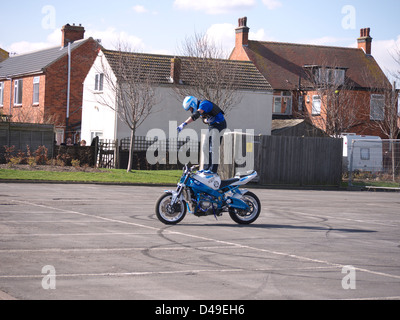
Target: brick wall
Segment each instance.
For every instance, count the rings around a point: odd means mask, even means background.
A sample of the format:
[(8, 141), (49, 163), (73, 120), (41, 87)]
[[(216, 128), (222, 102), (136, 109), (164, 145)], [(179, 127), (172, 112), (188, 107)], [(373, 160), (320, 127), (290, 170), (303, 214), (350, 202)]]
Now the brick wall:
[[(69, 124), (75, 124), (81, 121), (82, 111), (83, 83), (98, 53), (99, 45), (96, 41), (91, 39), (83, 44), (72, 52), (71, 65), (71, 83), (70, 106), (70, 113)], [(61, 59), (50, 66), (46, 71), (45, 116), (49, 117), (54, 116), (57, 118), (55, 123), (57, 127), (65, 127), (66, 123), (67, 101), (68, 67), (68, 55)]]
[[(21, 77), (13, 80), (11, 86), (12, 93), (11, 96), (11, 109), (12, 121), (15, 122), (43, 123), (44, 106), (45, 86), (45, 75), (33, 75), (35, 76)], [(3, 114), (10, 115), (10, 80), (3, 81), (4, 87), (4, 95), (3, 99), (4, 103), (2, 108), (0, 108)], [(14, 105), (14, 92), (15, 80), (23, 80), (23, 88), (22, 105)], [(33, 104), (33, 82), (35, 77), (40, 77), (39, 94), (39, 104)]]
[[(353, 127), (348, 130), (349, 133), (355, 133), (358, 135), (364, 135), (379, 136), (384, 139), (387, 139), (387, 135), (386, 137), (379, 128), (379, 127), (375, 125), (374, 121), (370, 120), (370, 99), (371, 93), (368, 91), (353, 91), (348, 94), (352, 97), (349, 97), (349, 108), (354, 108), (356, 117), (357, 117), (356, 121), (353, 121)], [(308, 91), (305, 97), (305, 108), (304, 113), (309, 115), (309, 118), (314, 125), (320, 129), (325, 130), (326, 116), (326, 112), (324, 112), (324, 106), (321, 107), (321, 115), (312, 115), (312, 111), (313, 95), (319, 95), (318, 91)], [(307, 100), (307, 96), (309, 97)]]

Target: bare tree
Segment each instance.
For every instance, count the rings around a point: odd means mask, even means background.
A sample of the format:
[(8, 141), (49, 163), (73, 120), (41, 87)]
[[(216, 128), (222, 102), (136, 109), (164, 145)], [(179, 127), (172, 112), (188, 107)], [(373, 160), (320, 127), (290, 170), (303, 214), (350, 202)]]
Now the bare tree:
[(398, 93), (396, 89), (396, 84), (394, 81), (392, 87), (386, 82), (376, 88), (371, 88), (371, 99), (374, 99), (374, 103), (371, 103), (371, 108), (375, 108), (371, 112), (376, 120), (371, 122), (371, 128), (376, 129), (383, 133), (389, 140), (389, 152), (391, 152), (391, 159), (392, 169), (391, 167), (393, 181), (395, 181), (396, 163), (395, 144), (393, 140), (397, 138), (400, 132), (399, 124), (398, 105)]
[(357, 116), (358, 108), (357, 104), (358, 94), (355, 90), (351, 82), (346, 76), (346, 69), (341, 68), (334, 65), (332, 66), (325, 65), (321, 66), (308, 66), (308, 78), (309, 87), (306, 89), (310, 92), (315, 92), (312, 110), (306, 110), (306, 117), (318, 127), (325, 131), (329, 135), (335, 137), (339, 137), (342, 133), (347, 132), (360, 123), (360, 121)]
[[(60, 114), (50, 114), (49, 112), (45, 112), (43, 108), (31, 106), (28, 108), (22, 108), (18, 110), (18, 112), (13, 115), (13, 121), (16, 122), (30, 123), (45, 124), (51, 124), (56, 126), (60, 124)], [(0, 113), (1, 115), (1, 110)]]
[(96, 95), (99, 103), (108, 107), (115, 111), (120, 119), (128, 126), (131, 132), (129, 158), (127, 172), (132, 171), (134, 146), (136, 131), (144, 121), (151, 113), (154, 105), (159, 101), (156, 92), (156, 77), (154, 67), (155, 66), (148, 62), (148, 55), (133, 52), (128, 45), (123, 44), (119, 44), (117, 51), (103, 51), (111, 68), (108, 68), (104, 60), (100, 71), (104, 76), (103, 80), (99, 79), (98, 81), (104, 81), (104, 86), (108, 88), (109, 96), (105, 95)]
[(216, 104), (227, 114), (241, 99), (241, 95), (238, 89), (238, 75), (240, 71), (234, 61), (227, 60), (223, 50), (217, 45), (205, 34), (196, 33), (191, 37), (187, 37), (179, 49), (181, 55), (182, 73), (181, 83), (175, 86), (175, 90), (181, 100), (186, 96), (195, 96), (201, 100), (209, 100)]

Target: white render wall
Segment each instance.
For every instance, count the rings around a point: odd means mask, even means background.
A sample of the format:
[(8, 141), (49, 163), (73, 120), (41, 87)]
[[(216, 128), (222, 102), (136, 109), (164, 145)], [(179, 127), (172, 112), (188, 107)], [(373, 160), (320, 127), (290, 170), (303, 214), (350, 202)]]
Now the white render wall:
[(113, 105), (115, 104), (115, 97), (113, 92), (107, 85), (107, 81), (104, 80), (104, 89), (102, 93), (94, 92), (95, 84), (95, 75), (101, 71), (105, 65), (105, 68), (111, 68), (100, 50), (99, 55), (95, 61), (84, 82), (82, 116), (81, 138), (87, 141), (87, 144), (91, 145), (91, 132), (103, 132), (103, 139), (115, 140), (116, 138), (115, 132), (116, 115), (114, 111), (100, 102), (103, 98), (107, 98), (108, 104)]
[[(130, 137), (130, 130), (116, 115), (112, 109), (103, 105), (99, 102), (102, 98), (106, 97), (109, 102), (114, 102), (115, 98), (107, 86), (107, 82), (104, 80), (104, 89), (103, 93), (94, 93), (95, 81), (95, 74), (98, 73), (102, 66), (101, 59), (103, 59), (103, 65), (109, 65), (104, 63), (104, 58), (100, 52), (84, 83), (83, 105), (82, 116), (82, 138), (91, 144), (91, 132), (95, 131), (104, 133), (102, 139), (120, 140), (124, 138)], [(272, 113), (272, 103), (273, 99), (272, 92), (248, 91), (241, 91), (242, 97), (240, 103), (233, 108), (226, 116), (228, 127), (231, 131), (238, 129), (245, 131), (248, 129), (253, 129), (256, 135), (260, 134), (267, 135), (271, 135)], [(171, 136), (176, 138), (176, 127), (184, 121), (190, 116), (190, 112), (185, 111), (182, 107), (182, 102), (171, 86), (161, 86), (157, 88), (157, 99), (158, 103), (154, 106), (152, 112), (137, 130), (136, 136), (146, 136), (150, 129), (160, 129), (164, 131), (167, 138)], [(186, 127), (195, 130), (200, 140), (201, 130), (208, 127), (200, 119)]]
[[(238, 129), (245, 131), (248, 129), (254, 129), (255, 134), (271, 135), (272, 113), (272, 93), (252, 91), (242, 91), (243, 96), (240, 103), (231, 110), (226, 116), (228, 127), (231, 131)], [(176, 127), (186, 120), (192, 114), (182, 108), (182, 100), (179, 100), (173, 89), (168, 87), (158, 87), (157, 94), (160, 102), (153, 107), (153, 111), (138, 129), (136, 133), (137, 136), (146, 136), (149, 130), (157, 128), (163, 130), (168, 138), (170, 129), (176, 132)], [(201, 130), (209, 128), (199, 118), (197, 121), (187, 126), (186, 128), (194, 129), (197, 133), (200, 139)], [(118, 129), (118, 139), (129, 137), (130, 133), (126, 125), (120, 123)]]

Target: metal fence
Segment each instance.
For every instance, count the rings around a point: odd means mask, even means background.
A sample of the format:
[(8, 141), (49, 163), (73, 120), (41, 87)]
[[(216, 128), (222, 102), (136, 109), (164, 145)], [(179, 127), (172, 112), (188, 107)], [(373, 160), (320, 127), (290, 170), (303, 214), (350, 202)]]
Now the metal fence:
[(400, 140), (385, 140), (377, 139), (373, 140), (363, 139), (353, 139), (349, 148), (348, 158), (343, 162), (348, 164), (346, 169), (345, 167), (345, 173), (348, 169), (348, 174), (349, 186), (357, 186), (396, 187), (400, 187)]
[[(194, 150), (199, 147), (199, 141), (194, 141), (183, 139), (170, 138), (165, 140), (160, 141), (154, 138), (149, 138), (145, 136), (135, 136), (134, 149), (136, 151), (146, 151), (150, 148), (155, 146), (156, 143), (156, 147), (163, 151), (170, 151), (172, 150), (177, 152), (179, 150), (184, 146), (185, 146)], [(130, 145), (130, 138), (125, 138), (120, 140), (120, 151), (129, 151)]]
[[(139, 170), (181, 169), (184, 164), (180, 163), (178, 155), (179, 152), (185, 152), (189, 150), (194, 153), (194, 157), (198, 158), (199, 149), (200, 145), (199, 141), (194, 141), (183, 139), (173, 139), (161, 140), (150, 138), (143, 136), (136, 136), (134, 143), (133, 168)], [(130, 145), (130, 138), (124, 138), (119, 141), (109, 140), (99, 140), (98, 145), (98, 152), (97, 165), (101, 168), (112, 168), (127, 169)], [(156, 152), (165, 152), (168, 161), (164, 164), (153, 165), (149, 164), (146, 157), (146, 153), (148, 150)], [(171, 152), (176, 155), (172, 157)], [(175, 158), (175, 162), (170, 160)]]

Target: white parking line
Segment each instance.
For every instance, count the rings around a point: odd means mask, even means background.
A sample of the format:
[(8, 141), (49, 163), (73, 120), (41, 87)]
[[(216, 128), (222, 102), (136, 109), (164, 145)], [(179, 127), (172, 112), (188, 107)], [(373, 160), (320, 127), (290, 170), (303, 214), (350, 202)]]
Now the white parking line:
[(103, 233), (68, 233), (46, 234), (38, 234), (40, 233), (32, 234), (13, 233), (11, 234), (0, 234), (0, 238), (3, 237), (16, 237), (14, 236), (23, 237), (56, 237), (60, 236), (64, 237), (71, 236), (112, 236), (131, 235), (154, 235), (157, 233), (153, 232), (151, 233), (147, 232), (125, 233), (114, 233), (110, 232), (106, 233), (102, 232)]

